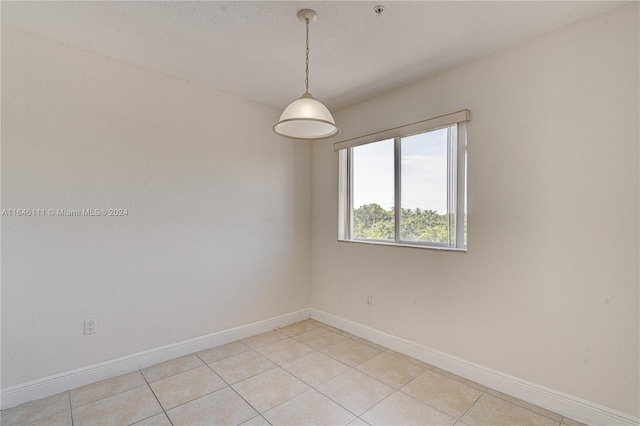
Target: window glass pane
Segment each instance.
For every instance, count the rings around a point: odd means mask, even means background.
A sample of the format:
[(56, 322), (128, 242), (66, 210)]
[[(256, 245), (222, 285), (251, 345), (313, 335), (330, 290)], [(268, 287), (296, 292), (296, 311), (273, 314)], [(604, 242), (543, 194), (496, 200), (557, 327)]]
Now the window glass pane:
[(394, 143), (393, 139), (382, 141), (352, 148), (353, 168), (353, 238), (385, 240), (394, 240), (394, 155)]
[(407, 241), (449, 243), (448, 204), (448, 175), (447, 168), (448, 160), (447, 156), (448, 148), (448, 128), (444, 128), (401, 139), (401, 239)]

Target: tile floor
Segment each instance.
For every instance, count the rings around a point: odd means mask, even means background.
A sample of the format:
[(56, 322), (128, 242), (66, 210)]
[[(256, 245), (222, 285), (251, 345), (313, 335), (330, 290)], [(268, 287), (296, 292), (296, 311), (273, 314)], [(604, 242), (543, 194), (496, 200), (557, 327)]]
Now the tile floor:
[(1, 426), (22, 425), (153, 425), (332, 425), (541, 425), (576, 426), (580, 423), (498, 392), (316, 321), (307, 320), (283, 328), (179, 358), (3, 411)]

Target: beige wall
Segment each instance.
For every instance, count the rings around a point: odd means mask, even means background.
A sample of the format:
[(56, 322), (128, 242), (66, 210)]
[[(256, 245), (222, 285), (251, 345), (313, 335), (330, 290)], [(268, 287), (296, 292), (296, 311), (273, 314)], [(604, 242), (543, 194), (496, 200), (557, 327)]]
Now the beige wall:
[[(312, 307), (396, 335), (492, 369), (638, 416), (639, 254), (639, 81), (638, 4), (635, 4), (563, 29), (338, 112), (334, 115), (343, 129), (343, 139), (467, 108), (473, 113), (468, 128), (468, 188), (469, 252), (461, 253), (337, 242), (337, 156), (329, 143), (313, 143), (312, 238)], [(365, 305), (365, 293), (373, 292), (373, 306)]]
[[(344, 138), (469, 107), (472, 112), (469, 133), (469, 252), (463, 253), (337, 243), (337, 157), (329, 143), (290, 142), (271, 134), (280, 111), (4, 27), (2, 35), (2, 208), (128, 208), (127, 218), (68, 217), (2, 218), (2, 388), (311, 306), (533, 382), (638, 416), (639, 152), (638, 4), (569, 27), (336, 113)], [(99, 318), (99, 334), (82, 336), (83, 318)], [(364, 304), (367, 291), (373, 292), (373, 306)]]
[[(309, 307), (310, 219), (310, 143), (285, 141), (270, 130), (280, 111), (5, 27), (2, 31), (2, 208), (127, 208), (128, 217), (2, 217), (2, 388)], [(83, 319), (98, 317), (98, 335), (83, 336)]]

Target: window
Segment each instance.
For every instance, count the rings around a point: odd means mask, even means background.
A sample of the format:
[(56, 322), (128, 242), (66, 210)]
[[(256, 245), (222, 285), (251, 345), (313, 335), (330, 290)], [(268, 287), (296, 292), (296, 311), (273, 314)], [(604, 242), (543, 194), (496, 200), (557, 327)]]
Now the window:
[(466, 196), (466, 124), (469, 111), (459, 112), (367, 136), (336, 143), (336, 148), (339, 152), (340, 169), (339, 214), (339, 240), (461, 250), (465, 250), (467, 245)]

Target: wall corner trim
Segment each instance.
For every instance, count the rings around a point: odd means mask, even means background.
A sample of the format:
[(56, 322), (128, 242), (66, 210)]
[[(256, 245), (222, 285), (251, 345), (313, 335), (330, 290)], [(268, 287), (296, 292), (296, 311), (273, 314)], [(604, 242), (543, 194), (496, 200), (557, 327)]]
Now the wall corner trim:
[(383, 332), (355, 322), (327, 313), (317, 309), (311, 308), (310, 313), (311, 318), (412, 357), (506, 394), (517, 398), (570, 418), (595, 426), (628, 425), (640, 425), (640, 418), (570, 395), (500, 372), (495, 371), (454, 356), (436, 350)]
[(4, 410), (31, 401), (43, 398), (101, 380), (113, 377), (143, 368), (175, 358), (193, 353), (265, 332), (310, 318), (309, 309), (303, 309), (295, 312), (228, 329), (176, 343), (88, 366), (5, 388), (0, 391), (0, 407)]

